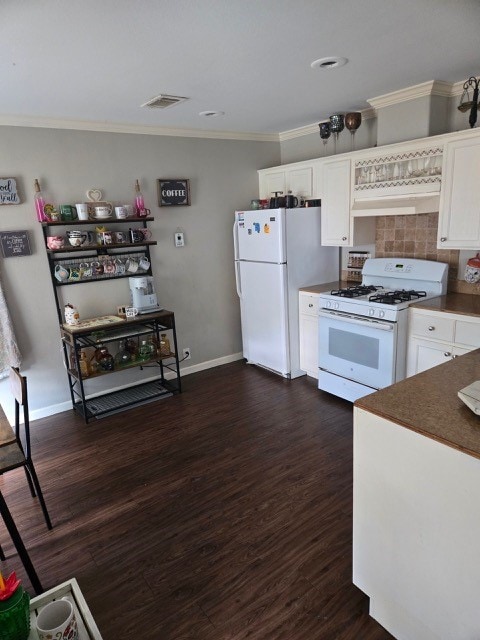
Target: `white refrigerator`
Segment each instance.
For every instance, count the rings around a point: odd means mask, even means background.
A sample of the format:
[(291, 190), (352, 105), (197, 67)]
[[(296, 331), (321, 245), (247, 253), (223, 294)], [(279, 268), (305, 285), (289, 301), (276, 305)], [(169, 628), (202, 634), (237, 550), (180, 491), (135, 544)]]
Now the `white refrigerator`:
[(240, 299), (241, 322), (243, 343), (243, 355), (249, 363), (261, 366), (288, 378), (294, 378), (306, 374), (299, 367), (299, 324), (298, 291), (301, 287), (339, 280), (339, 248), (321, 246), (321, 211), (319, 207), (306, 208), (235, 211), (234, 235), (235, 269), (237, 292)]

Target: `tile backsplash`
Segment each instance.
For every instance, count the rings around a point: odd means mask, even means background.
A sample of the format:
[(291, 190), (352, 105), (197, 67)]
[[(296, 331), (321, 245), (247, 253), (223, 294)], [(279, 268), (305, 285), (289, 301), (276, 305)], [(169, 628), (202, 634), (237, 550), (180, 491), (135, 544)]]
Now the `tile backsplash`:
[[(375, 250), (376, 257), (411, 257), (449, 263), (449, 272), (448, 291), (480, 295), (480, 284), (470, 284), (464, 281), (464, 274), (459, 272), (460, 250), (438, 249), (437, 244), (438, 212), (424, 214), (396, 216), (381, 216), (376, 219), (376, 227)], [(476, 254), (473, 250), (472, 256)]]
[[(355, 248), (371, 251), (373, 257), (384, 257), (388, 258), (403, 257), (431, 260), (448, 263), (449, 267), (448, 288), (448, 293), (460, 293), (480, 295), (480, 283), (474, 284), (467, 283), (464, 278), (465, 268), (467, 260), (475, 256), (476, 250), (463, 250), (437, 249), (438, 212), (424, 214), (412, 215), (393, 215), (379, 216), (375, 218), (375, 245), (367, 245)], [(344, 262), (341, 272), (342, 281), (354, 283), (350, 278), (351, 273), (345, 269), (347, 263)]]

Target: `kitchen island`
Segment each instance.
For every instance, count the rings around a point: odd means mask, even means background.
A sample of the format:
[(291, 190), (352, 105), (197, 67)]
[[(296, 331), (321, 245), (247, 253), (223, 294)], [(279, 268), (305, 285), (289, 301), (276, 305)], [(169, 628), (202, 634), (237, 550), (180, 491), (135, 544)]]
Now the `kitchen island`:
[(480, 351), (479, 349), (357, 400), (354, 407), (354, 503), (353, 526), (353, 582), (370, 597), (370, 614), (394, 636), (402, 640), (467, 640), (480, 637), (480, 556), (478, 552), (480, 537), (480, 419), (457, 396), (457, 391), (480, 378)]

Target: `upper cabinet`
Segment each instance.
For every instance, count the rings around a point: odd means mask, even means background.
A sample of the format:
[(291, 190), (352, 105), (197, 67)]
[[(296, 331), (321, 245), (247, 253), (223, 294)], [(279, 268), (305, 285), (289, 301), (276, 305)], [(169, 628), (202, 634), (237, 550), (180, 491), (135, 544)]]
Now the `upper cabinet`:
[(443, 248), (470, 249), (478, 249), (480, 245), (480, 199), (478, 187), (480, 176), (480, 136), (471, 137), (446, 143), (444, 150), (444, 173), (439, 212), (438, 247)]
[(371, 151), (364, 156), (353, 159), (354, 167), (352, 190), (352, 212), (354, 216), (383, 215), (390, 213), (397, 215), (406, 215), (438, 211), (442, 174), (443, 145), (421, 146), (417, 145), (400, 149), (396, 152), (390, 148), (388, 152), (378, 153), (378, 149)]
[(322, 245), (345, 246), (351, 245), (350, 212), (350, 181), (351, 161), (347, 159), (324, 161), (320, 166), (321, 186), (322, 214), (321, 218), (322, 240)]
[(259, 197), (263, 199), (268, 199), (274, 196), (274, 192), (282, 192), (284, 195), (290, 192), (300, 200), (315, 197), (313, 179), (313, 162), (311, 163), (297, 163), (293, 165), (286, 165), (283, 167), (277, 167), (273, 169), (259, 170)]

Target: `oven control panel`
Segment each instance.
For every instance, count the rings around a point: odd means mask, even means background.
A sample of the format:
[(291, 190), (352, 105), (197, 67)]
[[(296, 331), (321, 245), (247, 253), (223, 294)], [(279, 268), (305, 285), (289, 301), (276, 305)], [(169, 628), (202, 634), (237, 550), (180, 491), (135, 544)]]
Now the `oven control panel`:
[(385, 272), (406, 273), (411, 273), (413, 266), (411, 263), (399, 262), (390, 262), (385, 265)]

